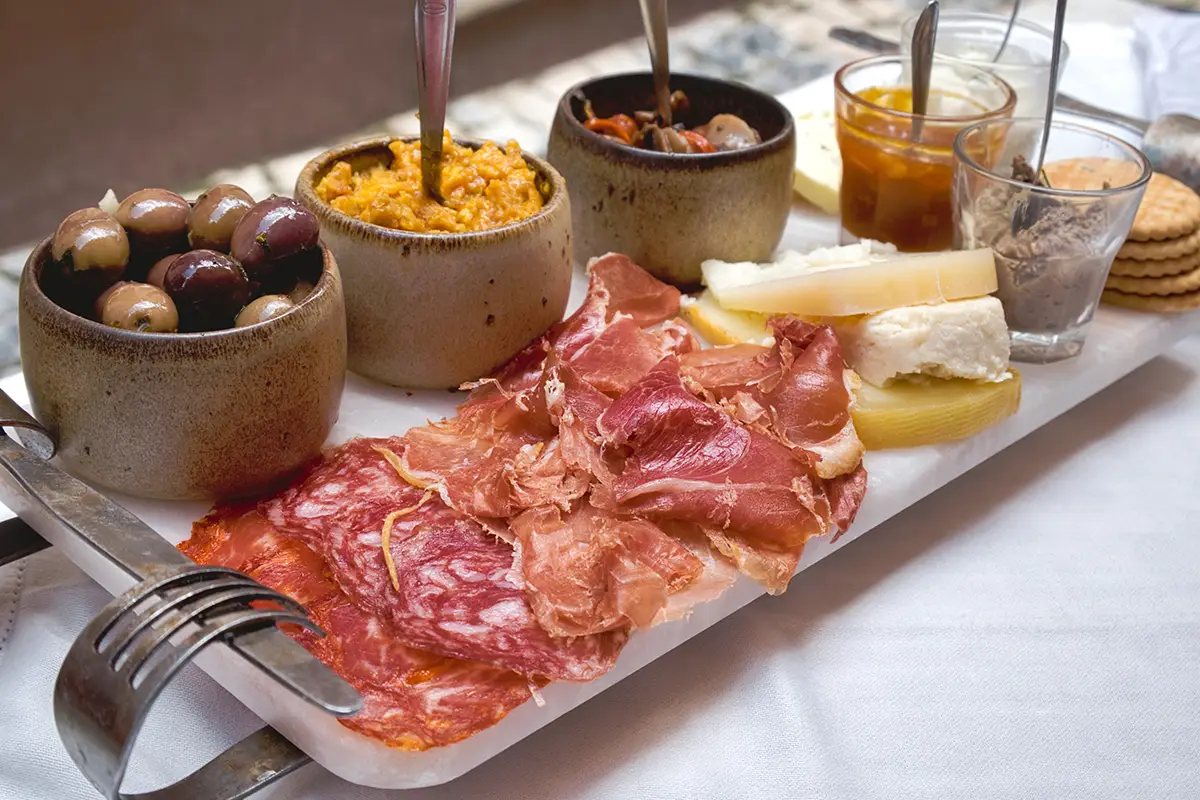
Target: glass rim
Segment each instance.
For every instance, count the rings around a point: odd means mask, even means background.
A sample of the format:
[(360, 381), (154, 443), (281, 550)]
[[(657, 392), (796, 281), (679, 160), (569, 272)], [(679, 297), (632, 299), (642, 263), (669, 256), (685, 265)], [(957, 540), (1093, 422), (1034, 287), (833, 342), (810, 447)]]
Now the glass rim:
[(1066, 189), (1029, 184), (1003, 175), (981, 165), (965, 151), (965, 140), (972, 132), (997, 123), (1006, 124), (1010, 127), (1016, 123), (1031, 123), (1041, 127), (1045, 121), (1039, 117), (1011, 117), (1009, 118), (984, 120), (967, 126), (956, 135), (953, 145), (953, 151), (956, 164), (960, 163), (968, 169), (1013, 188), (1030, 191), (1036, 194), (1058, 197), (1088, 198), (1092, 199), (1116, 196), (1138, 189), (1148, 183), (1153, 173), (1153, 168), (1147, 156), (1138, 148), (1123, 139), (1093, 127), (1072, 122), (1052, 121), (1051, 128), (1086, 134), (1117, 145), (1131, 156), (1128, 161), (1141, 166), (1141, 173), (1137, 179), (1130, 183), (1106, 189)]
[[(1052, 65), (1050, 59), (1034, 64), (997, 63), (989, 60), (979, 60), (955, 56), (935, 53), (935, 62), (939, 59), (951, 62), (985, 69), (989, 67), (1014, 72), (1028, 72), (1047, 69)], [(943, 11), (939, 17), (939, 29), (943, 22), (957, 20), (967, 21), (976, 20), (994, 20), (1007, 28), (1008, 16), (978, 11)], [(1018, 18), (1014, 24), (1014, 31), (1019, 28), (1045, 37), (1051, 50), (1053, 43), (1053, 31), (1035, 22)], [(901, 25), (901, 42), (911, 41), (913, 29), (920, 15), (916, 14), (905, 19)], [(1070, 48), (1065, 39), (1062, 43), (1062, 62), (1069, 58)]]
[(1016, 104), (1016, 92), (1008, 83), (998, 76), (979, 68), (969, 65), (978, 75), (996, 83), (1005, 93), (1005, 101), (1000, 107), (975, 114), (942, 116), (929, 114), (921, 115), (889, 108), (868, 101), (846, 88), (844, 78), (847, 72), (862, 68), (892, 63), (898, 64), (902, 67), (909, 61), (903, 55), (877, 55), (846, 63), (834, 73), (835, 94), (843, 95), (856, 104), (864, 106), (873, 111), (909, 121), (920, 119), (926, 124), (965, 125), (1009, 117)]

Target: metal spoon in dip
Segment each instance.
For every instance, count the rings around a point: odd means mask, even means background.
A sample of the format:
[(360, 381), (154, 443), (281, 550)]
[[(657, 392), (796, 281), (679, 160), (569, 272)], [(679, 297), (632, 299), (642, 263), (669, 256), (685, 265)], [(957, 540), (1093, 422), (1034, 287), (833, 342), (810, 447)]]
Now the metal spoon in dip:
[(936, 32), (940, 9), (939, 0), (930, 0), (918, 19), (914, 28), (911, 53), (912, 75), (912, 110), (913, 118), (910, 141), (916, 142), (920, 141), (925, 116), (927, 112), (931, 81)]
[(672, 122), (669, 81), (670, 77), (669, 62), (667, 0), (639, 0), (652, 64), (657, 109), (662, 127), (670, 127)]
[(1043, 128), (1034, 168), (1035, 180), (1040, 179), (1044, 162), (1056, 100), (1058, 79), (1060, 68), (1067, 0), (1057, 0), (1054, 27), (1047, 102), (1045, 112)]
[(416, 0), (415, 11), (422, 183), (425, 193), (440, 203), (444, 201), (441, 191), (441, 171), (445, 117), (448, 93), (455, 23), (455, 0)]

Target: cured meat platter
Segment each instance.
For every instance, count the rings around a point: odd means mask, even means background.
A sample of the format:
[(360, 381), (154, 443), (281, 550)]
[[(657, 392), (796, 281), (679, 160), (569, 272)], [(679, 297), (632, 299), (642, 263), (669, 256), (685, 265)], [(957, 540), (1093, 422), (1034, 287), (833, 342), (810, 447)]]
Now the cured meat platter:
[[(761, 585), (743, 577), (715, 601), (699, 604), (688, 617), (634, 633), (613, 670), (587, 683), (555, 682), (535, 693), (536, 703), (523, 703), (499, 723), (453, 745), (414, 752), (392, 748), (356, 733), (289, 694), (224, 648), (211, 648), (196, 659), (200, 666), (238, 699), (330, 771), (351, 782), (382, 788), (412, 788), (439, 784), (458, 777), (763, 595)], [(1023, 385), (1019, 412), (972, 438), (953, 443), (867, 453), (865, 464), (869, 475), (867, 496), (851, 529), (835, 540), (819, 537), (806, 546), (798, 570), (807, 568), (1141, 366), (1200, 328), (1200, 310), (1169, 317), (1101, 307), (1093, 323), (1081, 356), (1059, 364), (1022, 367)], [(463, 396), (443, 391), (413, 392), (389, 388), (350, 374), (330, 443), (341, 443), (356, 437), (386, 437), (452, 414)], [(111, 495), (174, 545), (184, 541), (208, 510), (206, 503), (154, 501)], [(794, 205), (780, 249), (806, 250), (837, 243), (839, 232), (837, 220)], [(129, 578), (81, 542), (61, 541), (53, 544), (113, 594), (129, 589)], [(796, 113), (828, 108), (831, 82), (823, 79), (781, 99)], [(21, 375), (0, 382), (0, 387), (25, 406), (29, 403)], [(587, 291), (587, 279), (580, 268), (574, 278), (568, 312), (580, 305)]]

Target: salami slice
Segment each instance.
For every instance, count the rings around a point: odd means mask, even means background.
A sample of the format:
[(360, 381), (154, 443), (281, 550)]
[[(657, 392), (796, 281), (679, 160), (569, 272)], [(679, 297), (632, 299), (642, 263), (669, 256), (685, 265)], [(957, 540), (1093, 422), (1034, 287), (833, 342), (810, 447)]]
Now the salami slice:
[(199, 563), (227, 566), (244, 572), (262, 583), (303, 603), (327, 635), (323, 638), (305, 630), (289, 631), (302, 645), (356, 688), (364, 698), (364, 707), (357, 715), (339, 721), (346, 727), (400, 749), (416, 751), (455, 743), (491, 726), (531, 697), (528, 679), (514, 672), (424, 652), (405, 646), (391, 635), (390, 623), (358, 608), (328, 575), (324, 560), (300, 541), (280, 535), (259, 513), (248, 509), (225, 508), (194, 524), (192, 536), (179, 549)]
[[(568, 639), (551, 637), (537, 622), (525, 597), (523, 583), (514, 567), (513, 547), (489, 534), (481, 525), (454, 512), (436, 495), (403, 481), (381, 452), (398, 453), (398, 439), (357, 439), (333, 450), (293, 487), (259, 505), (264, 514), (281, 532), (299, 539), (324, 556), (335, 579), (352, 600), (365, 611), (390, 620), (395, 637), (410, 647), (509, 669), (528, 676), (577, 681), (590, 680), (609, 671), (628, 637), (624, 630)], [(390, 520), (389, 551), (395, 577), (394, 583), (383, 551), (383, 531)]]

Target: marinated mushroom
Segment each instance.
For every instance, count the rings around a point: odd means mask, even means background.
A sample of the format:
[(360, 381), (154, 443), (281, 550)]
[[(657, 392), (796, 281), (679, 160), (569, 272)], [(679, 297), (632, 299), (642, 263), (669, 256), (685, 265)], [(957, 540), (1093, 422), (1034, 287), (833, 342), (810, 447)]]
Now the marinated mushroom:
[(726, 151), (747, 148), (761, 143), (761, 138), (757, 131), (751, 127), (741, 118), (732, 114), (717, 114), (706, 125), (696, 129), (696, 132), (705, 137), (717, 151)]
[[(726, 113), (718, 114), (704, 125), (690, 129), (682, 123), (663, 128), (657, 112), (650, 110), (637, 110), (632, 115), (620, 113), (607, 117), (597, 117), (589, 100), (583, 103), (584, 125), (587, 129), (604, 137), (630, 146), (667, 153), (698, 154), (740, 149), (760, 144), (762, 140), (758, 132), (738, 116)], [(671, 94), (672, 113), (682, 115), (690, 112), (691, 106), (686, 94), (679, 90)]]
[(120, 205), (114, 216), (129, 235), (136, 250), (179, 250), (185, 247), (188, 218), (191, 210), (190, 204), (178, 194), (164, 189), (148, 188), (131, 193)]
[(286, 295), (265, 295), (256, 299), (246, 306), (238, 315), (235, 321), (235, 327), (244, 327), (266, 321), (282, 315), (295, 306), (294, 302)]
[(97, 208), (87, 208), (71, 213), (59, 226), (53, 239), (51, 255), (55, 261), (64, 264), (68, 273), (87, 273), (91, 276), (110, 283), (120, 278), (129, 262), (130, 246), (125, 230), (114, 217)]
[(244, 269), (227, 255), (210, 250), (196, 250), (180, 255), (167, 267), (164, 278), (164, 289), (174, 300), (180, 317), (181, 329), (189, 331), (213, 330), (229, 326), (238, 312), (250, 299), (250, 284)]
[(254, 199), (242, 188), (229, 184), (221, 184), (213, 187), (199, 197), (191, 211), (188, 222), (188, 237), (191, 247), (197, 249), (210, 249), (229, 253), (232, 235), (237, 225), (254, 205)]
[(143, 332), (168, 333), (178, 331), (179, 319), (176, 307), (170, 296), (160, 288), (144, 283), (123, 281), (115, 284), (102, 293), (96, 301), (96, 317), (103, 324), (121, 329)]
[(319, 235), (319, 224), (314, 214), (290, 198), (273, 196), (251, 208), (233, 230), (230, 248), (230, 255), (242, 265), (252, 280), (260, 281), (269, 276), (283, 260), (316, 247)]

